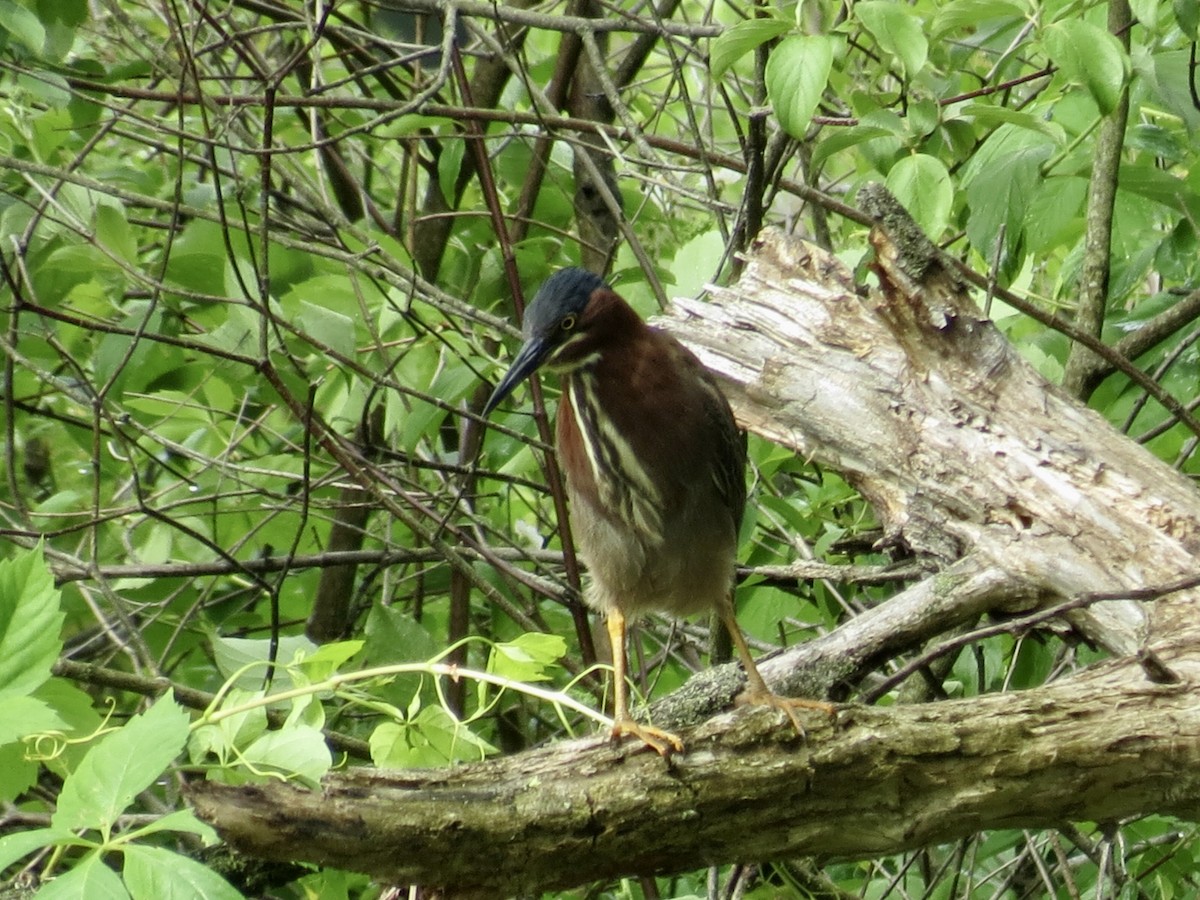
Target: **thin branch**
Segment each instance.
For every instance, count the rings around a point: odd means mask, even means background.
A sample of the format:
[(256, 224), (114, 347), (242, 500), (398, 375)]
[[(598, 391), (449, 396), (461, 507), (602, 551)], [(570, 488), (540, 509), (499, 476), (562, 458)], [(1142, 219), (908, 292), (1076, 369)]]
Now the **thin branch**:
[[(953, 653), (987, 638), (1003, 634), (1021, 635), (1037, 627), (1065, 617), (1068, 612), (1087, 608), (1101, 602), (1120, 600), (1153, 601), (1175, 593), (1200, 587), (1200, 576), (1192, 576), (1165, 585), (1119, 591), (1086, 592), (1034, 612), (971, 631), (939, 643), (907, 663), (863, 695), (863, 700), (868, 703), (876, 702), (910, 676), (943, 656)], [(1147, 657), (1147, 672), (1153, 680), (1166, 679), (1161, 683), (1177, 683), (1179, 676), (1154, 666), (1153, 657)]]
[[(1100, 337), (1108, 308), (1113, 221), (1119, 171), (1129, 110), (1129, 87), (1122, 87), (1116, 106), (1101, 122), (1092, 164), (1087, 210), (1087, 225), (1084, 256), (1075, 313), (1075, 324), (1079, 330), (1096, 338)], [(1076, 344), (1070, 350), (1063, 376), (1063, 388), (1075, 396), (1086, 400), (1105, 371), (1101, 363), (1087, 348)], [(1130, 48), (1129, 28), (1133, 21), (1128, 0), (1111, 0), (1108, 4), (1108, 28), (1121, 41), (1126, 55)]]

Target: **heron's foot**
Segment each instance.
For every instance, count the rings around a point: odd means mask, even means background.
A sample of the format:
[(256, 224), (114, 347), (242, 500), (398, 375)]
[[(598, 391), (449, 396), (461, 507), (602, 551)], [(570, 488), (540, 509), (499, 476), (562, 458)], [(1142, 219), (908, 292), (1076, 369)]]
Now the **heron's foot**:
[(797, 710), (808, 709), (823, 712), (832, 719), (836, 717), (836, 706), (827, 702), (803, 698), (792, 698), (780, 696), (767, 690), (754, 691), (748, 690), (736, 698), (736, 703), (770, 707), (782, 710), (789, 718), (798, 735), (803, 739), (808, 735), (797, 714)]
[(664, 758), (669, 758), (672, 752), (682, 752), (684, 748), (682, 740), (677, 736), (673, 734), (649, 725), (643, 725), (628, 717), (614, 719), (611, 736), (614, 742), (625, 736), (631, 736), (641, 741)]

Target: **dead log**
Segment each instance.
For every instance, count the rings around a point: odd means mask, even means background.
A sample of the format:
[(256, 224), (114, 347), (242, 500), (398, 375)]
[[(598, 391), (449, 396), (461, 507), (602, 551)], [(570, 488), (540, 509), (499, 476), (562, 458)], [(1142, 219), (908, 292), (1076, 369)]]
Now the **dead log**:
[[(653, 753), (612, 747), (605, 739), (581, 740), (453, 770), (389, 773), (360, 770), (329, 778), (322, 792), (275, 784), (233, 788), (205, 782), (191, 790), (197, 812), (239, 848), (269, 859), (298, 859), (364, 871), (393, 884), (442, 885), (454, 896), (494, 897), (564, 888), (626, 873), (670, 873), (718, 863), (759, 861), (798, 855), (865, 857), (954, 840), (986, 828), (1037, 828), (1072, 820), (1107, 821), (1153, 811), (1194, 814), (1200, 795), (1200, 708), (1187, 685), (1162, 686), (1146, 682), (1135, 663), (1112, 663), (1082, 677), (1038, 690), (930, 704), (846, 708), (833, 726), (815, 717), (805, 742), (767, 710), (742, 710), (717, 717), (686, 734), (688, 750), (669, 764)], [(1200, 674), (1200, 664), (1190, 662), (1184, 672), (1190, 680)]]

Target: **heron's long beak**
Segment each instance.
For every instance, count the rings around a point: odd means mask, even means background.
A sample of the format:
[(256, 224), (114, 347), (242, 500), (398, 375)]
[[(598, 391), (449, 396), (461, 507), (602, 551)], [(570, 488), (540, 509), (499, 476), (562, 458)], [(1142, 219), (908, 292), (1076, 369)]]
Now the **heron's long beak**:
[(517, 385), (535, 372), (548, 356), (552, 347), (545, 338), (535, 337), (530, 339), (524, 344), (508, 370), (497, 385), (482, 411), (482, 416), (486, 417), (510, 394)]

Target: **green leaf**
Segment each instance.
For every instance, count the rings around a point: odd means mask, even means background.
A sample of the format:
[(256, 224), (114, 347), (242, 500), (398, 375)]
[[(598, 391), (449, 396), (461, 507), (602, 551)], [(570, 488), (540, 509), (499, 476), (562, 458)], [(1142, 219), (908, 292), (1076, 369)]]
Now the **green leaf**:
[(766, 67), (765, 78), (768, 95), (782, 127), (795, 138), (803, 139), (827, 83), (832, 66), (834, 45), (833, 39), (823, 36), (791, 36), (781, 42), (771, 54)]
[(142, 394), (131, 392), (125, 398), (125, 406), (131, 410), (146, 413), (150, 420), (164, 421), (183, 424), (183, 434), (188, 434), (197, 426), (209, 426), (212, 421), (211, 411), (193, 394), (172, 390), (163, 390), (148, 394)]
[(933, 133), (941, 123), (941, 109), (938, 103), (931, 98), (914, 99), (909, 103), (906, 117), (910, 131), (913, 135), (923, 138)]
[(124, 847), (124, 880), (134, 900), (241, 900), (243, 895), (211, 869), (187, 857), (159, 847), (134, 845)]
[(675, 284), (670, 296), (697, 297), (704, 289), (705, 284), (711, 280), (716, 273), (716, 262), (722, 259), (725, 248), (725, 242), (719, 230), (715, 228), (701, 232), (679, 247), (671, 261), (670, 270), (675, 279)]
[(71, 833), (52, 827), (13, 832), (0, 837), (0, 871), (4, 870), (17, 861), (45, 847), (76, 841)]
[(41, 55), (46, 42), (46, 33), (42, 24), (33, 12), (10, 0), (0, 0), (0, 33), (6, 33), (11, 40), (22, 45), (34, 55)]
[(189, 716), (169, 692), (156, 701), (146, 712), (134, 717), (120, 729), (106, 736), (90, 749), (76, 770), (65, 781), (52, 822), (55, 827), (70, 830), (93, 828), (107, 830), (138, 793), (150, 786), (182, 751), (188, 738)]
[(34, 0), (34, 6), (41, 21), (45, 24), (58, 24), (68, 27), (75, 28), (85, 23), (88, 19), (88, 9), (87, 0)]
[(454, 188), (460, 173), (467, 141), (459, 141), (444, 142), (437, 163), (439, 185), (445, 198), (452, 198), (455, 192)]
[(1200, 126), (1200, 112), (1194, 107), (1188, 85), (1194, 74), (1188, 52), (1184, 51), (1154, 53), (1150, 58), (1148, 68), (1143, 60), (1139, 60), (1138, 74), (1160, 103), (1171, 113), (1179, 117), (1187, 126), (1189, 134), (1194, 134)]
[(332, 765), (332, 756), (320, 730), (304, 725), (300, 725), (266, 732), (243, 751), (242, 758), (257, 772), (268, 771), (281, 773), (289, 777), (297, 777), (312, 785), (316, 785)]
[(1196, 41), (1200, 36), (1200, 0), (1173, 0), (1172, 6), (1176, 22), (1189, 41)]
[(1056, 176), (1045, 180), (1032, 197), (1025, 218), (1028, 251), (1035, 254), (1047, 253), (1061, 245), (1073, 242), (1082, 236), (1085, 224), (1082, 214), (1088, 187), (1087, 179), (1081, 176)]
[[(212, 643), (214, 658), (223, 677), (227, 679), (238, 673), (237, 686), (252, 692), (262, 685), (268, 669), (267, 663), (270, 651), (270, 641), (266, 639), (252, 639), (226, 638), (219, 635), (212, 635)], [(283, 668), (298, 658), (306, 657), (316, 650), (316, 645), (304, 635), (282, 636), (279, 642), (276, 664)], [(280, 676), (286, 675), (286, 670), (277, 671), (276, 685), (280, 686)], [(287, 684), (291, 686), (290, 677)], [(250, 665), (257, 662), (261, 665)]]
[(223, 294), (225, 286), (226, 256), (223, 231), (218, 223), (194, 219), (185, 226), (181, 235), (173, 241), (170, 255), (166, 266), (165, 279), (191, 291), (219, 296)]
[(1116, 107), (1130, 72), (1130, 61), (1119, 41), (1112, 34), (1090, 23), (1077, 19), (1066, 19), (1047, 26), (1043, 33), (1043, 41), (1048, 56), (1070, 80), (1082, 84), (1092, 96), (1103, 114), (1107, 115)]
[(228, 711), (244, 705), (248, 708), (221, 717), (217, 722), (200, 724), (191, 730), (188, 741), (189, 758), (196, 763), (202, 762), (208, 753), (214, 754), (223, 765), (235, 756), (237, 749), (248, 745), (266, 732), (268, 725), (266, 708), (261, 704), (251, 705), (263, 697), (262, 691), (248, 691), (234, 687), (227, 692), (222, 703), (223, 710)]
[(936, 241), (946, 228), (954, 198), (954, 190), (948, 170), (940, 160), (924, 154), (914, 154), (898, 161), (887, 174), (886, 186), (907, 210), (930, 238)]
[(1195, 203), (1196, 195), (1187, 182), (1147, 161), (1122, 166), (1120, 174), (1120, 191), (1136, 194), (1147, 199), (1187, 214), (1194, 214), (1197, 210), (1188, 208), (1188, 201)]
[(1024, 20), (1025, 14), (1019, 5), (1008, 0), (953, 0), (938, 10), (929, 29), (930, 38), (935, 42), (949, 32), (964, 29), (977, 30), (982, 23), (1001, 19)]
[[(86, 735), (95, 732), (101, 723), (101, 718), (93, 706), (92, 697), (65, 679), (56, 677), (49, 680), (39, 687), (34, 695), (35, 699), (46, 702), (63, 724), (59, 726), (70, 735)], [(80, 750), (79, 759), (84, 751)]]
[(402, 420), (398, 438), (398, 446), (410, 452), (415, 451), (417, 444), (426, 438), (429, 434), (437, 432), (437, 423), (447, 415), (440, 405), (418, 399), (409, 399), (407, 413)]
[(1055, 655), (1045, 644), (1034, 640), (1023, 640), (1018, 643), (1014, 650), (1011, 666), (1012, 675), (1008, 684), (1012, 689), (1019, 690), (1035, 688), (1046, 683), (1055, 664)]
[(883, 50), (900, 61), (907, 79), (910, 79), (924, 67), (928, 54), (928, 44), (921, 21), (907, 4), (891, 2), (887, 0), (865, 0), (854, 5), (854, 14), (875, 39)]
[(1191, 152), (1191, 148), (1186, 146), (1180, 135), (1170, 129), (1151, 123), (1143, 123), (1131, 127), (1126, 139), (1128, 148), (1144, 151), (1167, 162), (1174, 163), (1182, 163)]
[(566, 652), (566, 642), (561, 636), (536, 632), (526, 632), (512, 641), (495, 645), (488, 663), (488, 671), (515, 681), (530, 682), (547, 680), (546, 669), (554, 665)]
[(314, 786), (334, 763), (324, 736), (318, 729), (303, 725), (299, 725), (265, 733), (243, 751), (241, 757), (256, 773), (273, 772), (304, 780)]
[(967, 234), (977, 252), (989, 262), (995, 256), (997, 239), (1003, 231), (1004, 239), (1001, 255), (1003, 277), (1008, 278), (1021, 267), (1017, 252), (1023, 239), (1023, 226), (1027, 210), (1042, 180), (1040, 165), (1053, 151), (1054, 145), (1042, 135), (1010, 125), (1004, 125), (997, 129), (984, 143), (964, 168), (962, 176), (970, 212), (967, 224)]
[(437, 767), (445, 764), (445, 760), (430, 750), (427, 741), (420, 737), (408, 723), (384, 722), (373, 731), (369, 740), (372, 762), (378, 768), (394, 768)]
[(1159, 26), (1160, 11), (1166, 11), (1160, 0), (1129, 0), (1130, 10), (1134, 19), (1140, 27), (1146, 29), (1148, 33), (1157, 33)]
[(64, 874), (44, 884), (34, 896), (34, 900), (112, 900), (129, 900), (130, 896), (119, 876), (100, 859), (98, 854), (92, 853)]
[(712, 42), (710, 56), (710, 67), (713, 79), (719, 79), (736, 61), (762, 44), (786, 33), (793, 28), (791, 24), (781, 19), (771, 18), (756, 18), (744, 20), (727, 29)]
[(369, 741), (374, 765), (383, 768), (440, 767), (453, 762), (482, 759), (486, 754), (495, 753), (496, 749), (438, 706), (430, 706), (421, 709), (414, 719), (404, 722), (387, 722), (375, 729)]
[[(44, 60), (61, 61), (71, 51), (79, 26), (86, 22), (88, 17), (87, 0), (34, 0), (34, 8), (39, 19), (46, 32), (46, 38), (41, 55)], [(72, 63), (81, 68), (87, 65), (76, 58)]]
[(813, 623), (820, 615), (808, 604), (804, 603), (793, 594), (776, 588), (761, 586), (751, 591), (739, 591), (738, 616), (739, 623), (746, 633), (760, 639), (770, 640), (778, 633), (779, 623), (786, 620)]
[(889, 138), (895, 136), (894, 130), (876, 125), (860, 125), (845, 128), (825, 129), (829, 136), (823, 136), (815, 148), (811, 165), (815, 168), (827, 159), (855, 145), (880, 138)]
[(119, 204), (101, 203), (96, 206), (95, 215), (95, 230), (97, 241), (113, 254), (131, 265), (137, 265), (137, 244), (124, 210)]
[(0, 697), (29, 695), (50, 677), (52, 666), (63, 646), (60, 637), (64, 616), (60, 609), (60, 592), (55, 588), (40, 546), (32, 550), (19, 552), (13, 558), (0, 561)]
[[(258, 351), (258, 334), (260, 323), (253, 311), (245, 307), (236, 306), (228, 310), (226, 319), (216, 328), (211, 331), (199, 334), (193, 340), (229, 354), (238, 355), (252, 355)], [(224, 365), (220, 359), (210, 357), (210, 364), (218, 369)]]
[(28, 735), (62, 729), (65, 724), (54, 709), (44, 702), (32, 697), (8, 696), (0, 696), (0, 746), (17, 741)]
[(73, 290), (82, 285), (95, 285), (107, 280), (114, 270), (114, 264), (97, 247), (90, 245), (67, 244), (56, 249), (47, 260), (45, 265), (38, 268), (34, 274), (35, 286), (39, 293), (52, 298), (55, 304), (68, 301)]
[(0, 746), (0, 804), (12, 803), (37, 782), (40, 770), (38, 763), (27, 758), (25, 745), (21, 742)]
[(391, 140), (417, 135), (424, 131), (433, 131), (444, 126), (456, 124), (454, 119), (448, 117), (417, 114), (407, 114), (391, 120), (378, 128), (378, 135)]
[(365, 629), (367, 640), (365, 655), (372, 665), (421, 661), (433, 658), (444, 648), (408, 611), (398, 606), (375, 605), (368, 614)]
[(306, 333), (321, 344), (346, 358), (353, 358), (355, 354), (355, 321), (348, 316), (303, 300), (297, 322)]
[(364, 640), (347, 640), (321, 645), (297, 664), (307, 677), (315, 681), (323, 681), (338, 671), (340, 667), (360, 652), (365, 644)]
[(1067, 143), (1063, 127), (1059, 124), (1029, 113), (984, 103), (968, 103), (959, 108), (959, 114), (964, 118), (969, 118), (977, 125), (987, 126), (1005, 123), (1041, 133), (1055, 141), (1060, 146)]

